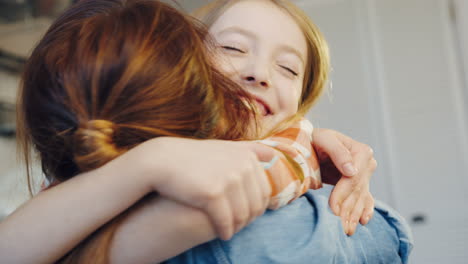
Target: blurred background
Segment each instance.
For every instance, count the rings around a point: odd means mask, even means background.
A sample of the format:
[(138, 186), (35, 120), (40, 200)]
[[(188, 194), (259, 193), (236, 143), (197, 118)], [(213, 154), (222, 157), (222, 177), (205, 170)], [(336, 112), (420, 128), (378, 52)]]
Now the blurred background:
[[(304, 0), (295, 2), (305, 10), (322, 30), (330, 44), (333, 68), (330, 89), (317, 106), (308, 114), (308, 118), (318, 127), (333, 128), (373, 147), (379, 166), (372, 181), (372, 188), (375, 196), (396, 208), (409, 221), (415, 236), (416, 244), (410, 263), (467, 263), (468, 253), (468, 105), (468, 0)], [(10, 213), (27, 198), (25, 172), (17, 161), (15, 146), (14, 103), (21, 69), (31, 50), (56, 16), (71, 4), (73, 0), (0, 0), (0, 219)], [(209, 1), (179, 0), (180, 7), (188, 12)]]

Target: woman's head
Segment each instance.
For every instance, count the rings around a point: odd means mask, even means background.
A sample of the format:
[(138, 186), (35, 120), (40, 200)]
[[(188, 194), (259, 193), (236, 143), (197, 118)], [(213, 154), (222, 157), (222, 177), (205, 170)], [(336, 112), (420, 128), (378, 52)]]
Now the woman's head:
[(219, 66), (230, 77), (259, 99), (259, 108), (266, 114), (264, 120), (275, 125), (293, 115), (298, 116), (304, 115), (316, 101), (323, 90), (328, 76), (329, 64), (328, 47), (323, 37), (317, 28), (310, 20), (305, 13), (288, 0), (217, 0), (196, 11), (195, 16), (207, 25), (211, 34), (220, 46)]
[(158, 1), (142, 0), (86, 0), (80, 2), (67, 11), (54, 23), (34, 50), (25, 69), (19, 101), (19, 115), (20, 141), (27, 153), (30, 145), (34, 146), (41, 159), (43, 170), (47, 176), (63, 181), (81, 172), (96, 168), (142, 142), (158, 136), (170, 136), (235, 139), (242, 137), (251, 115), (237, 95), (244, 95), (240, 87), (217, 72), (206, 58), (206, 31), (176, 10)]

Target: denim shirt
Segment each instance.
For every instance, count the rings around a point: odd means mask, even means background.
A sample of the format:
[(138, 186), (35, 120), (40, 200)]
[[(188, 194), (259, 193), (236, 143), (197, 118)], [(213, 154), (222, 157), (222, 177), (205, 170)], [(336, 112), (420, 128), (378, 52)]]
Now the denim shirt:
[(289, 263), (293, 264), (310, 263), (318, 263), (322, 264), (331, 263), (347, 264), (408, 263), (408, 257), (413, 246), (413, 240), (409, 227), (405, 221), (397, 212), (386, 205), (378, 201), (376, 203), (374, 216), (366, 226), (358, 225), (356, 232), (353, 236), (347, 236), (343, 230), (340, 218), (334, 215), (329, 208), (328, 201), (332, 186), (325, 186), (321, 190), (310, 190), (303, 196), (285, 207), (275, 211), (268, 211), (234, 236), (230, 241), (222, 241), (217, 239), (195, 247), (167, 261), (168, 264), (191, 263), (243, 263)]

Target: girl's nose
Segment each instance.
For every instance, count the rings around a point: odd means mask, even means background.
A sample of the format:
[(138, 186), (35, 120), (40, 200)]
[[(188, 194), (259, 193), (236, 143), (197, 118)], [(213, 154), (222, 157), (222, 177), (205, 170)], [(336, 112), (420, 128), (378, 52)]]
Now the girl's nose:
[(265, 88), (270, 88), (271, 84), (268, 63), (264, 62), (263, 64), (260, 58), (256, 57), (256, 58), (251, 60), (246, 66), (241, 74), (242, 81), (247, 85), (260, 88), (260, 87)]
[(254, 74), (243, 77), (243, 80), (247, 83), (251, 85), (264, 87), (265, 88), (269, 88), (270, 85), (268, 80), (265, 78), (259, 79), (261, 78), (255, 78)]

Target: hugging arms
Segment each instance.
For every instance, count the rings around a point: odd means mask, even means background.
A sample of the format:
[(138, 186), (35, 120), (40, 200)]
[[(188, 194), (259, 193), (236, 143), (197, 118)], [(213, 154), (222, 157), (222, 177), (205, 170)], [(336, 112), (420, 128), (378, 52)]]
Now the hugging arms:
[[(85, 1), (60, 18), (35, 51), (25, 74), (23, 98), (25, 133), (41, 156), (43, 168), (47, 175), (62, 183), (38, 195), (0, 224), (1, 239), (0, 244), (1, 255), (10, 258), (12, 263), (49, 262), (56, 260), (111, 219), (117, 224), (105, 226), (76, 249), (77, 254), (93, 256), (93, 251), (102, 247), (109, 250), (111, 261), (136, 262), (147, 260), (160, 261), (218, 236), (227, 239), (265, 211), (270, 191), (260, 162), (271, 160), (271, 149), (252, 142), (236, 142), (171, 138), (166, 136), (230, 139), (239, 139), (248, 126), (248, 109), (242, 109), (242, 102), (233, 97), (242, 93), (236, 85), (222, 78), (206, 59), (202, 46), (204, 33), (189, 23), (187, 18), (164, 7), (156, 7), (148, 1), (96, 1), (98, 6), (91, 6), (93, 1)], [(316, 129), (313, 142), (321, 165), (323, 182), (338, 183), (330, 199), (331, 209), (343, 218), (344, 230), (351, 234), (360, 219), (364, 225), (372, 215), (373, 201), (368, 191), (369, 178), (376, 166), (370, 148), (334, 131)], [(109, 12), (123, 15), (115, 21), (123, 21), (116, 42), (128, 45), (114, 47), (103, 38), (98, 41), (86, 41), (99, 36), (96, 29), (88, 31), (95, 24), (108, 33), (116, 30), (99, 13), (107, 8), (127, 5), (135, 8), (125, 12)], [(191, 34), (193, 47), (186, 48), (187, 36), (167, 38), (156, 30), (143, 27), (149, 24), (156, 27), (163, 25), (169, 32), (170, 24), (182, 34)], [(247, 80), (254, 81), (244, 87), (251, 89), (267, 84), (274, 87), (275, 81), (262, 82), (260, 73), (252, 72)], [(308, 110), (316, 97), (305, 92), (297, 95), (301, 104), (299, 112)], [(101, 49), (90, 57), (86, 56), (87, 43), (98, 43)], [(155, 19), (168, 19), (163, 12), (169, 12), (178, 23), (147, 23)], [(7, 243), (17, 240), (29, 253), (22, 255)], [(122, 50), (128, 52), (135, 45), (144, 46), (143, 51), (122, 55)], [(140, 204), (132, 207), (139, 199), (155, 191), (160, 196), (147, 198)], [(311, 81), (305, 90), (321, 89), (322, 83)], [(161, 94), (174, 101), (157, 103)], [(164, 109), (176, 104), (183, 104), (183, 109)], [(126, 217), (114, 218), (131, 207)], [(177, 53), (186, 49), (189, 59)], [(277, 81), (286, 82), (281, 71)], [(118, 74), (114, 73), (115, 61), (122, 63), (117, 65)], [(171, 44), (162, 45), (166, 39), (174, 40)], [(114, 122), (94, 122), (107, 118)], [(75, 24), (62, 22), (68, 19), (75, 20)], [(175, 93), (181, 86), (190, 88)], [(79, 13), (80, 8), (93, 12)], [(151, 70), (146, 65), (160, 66)], [(136, 27), (143, 31), (132, 33)], [(86, 94), (79, 94), (82, 86)], [(43, 245), (37, 240), (48, 240)], [(140, 42), (140, 36), (149, 36)], [(143, 64), (138, 59), (148, 59)], [(73, 67), (83, 67), (83, 72)], [(81, 39), (73, 38), (78, 33)], [(282, 113), (280, 108), (273, 113)], [(355, 171), (348, 164), (354, 165)]]

